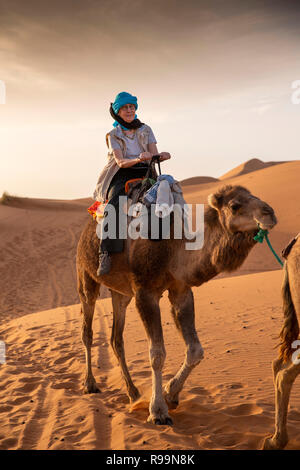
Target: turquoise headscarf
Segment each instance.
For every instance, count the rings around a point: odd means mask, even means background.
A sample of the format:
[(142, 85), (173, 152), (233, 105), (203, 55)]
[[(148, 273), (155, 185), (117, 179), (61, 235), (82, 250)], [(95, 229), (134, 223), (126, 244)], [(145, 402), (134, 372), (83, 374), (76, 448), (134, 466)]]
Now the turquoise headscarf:
[[(134, 96), (129, 93), (125, 92), (120, 92), (116, 97), (114, 102), (112, 105), (112, 107), (115, 113), (118, 114), (120, 108), (125, 105), (128, 104), (134, 104), (136, 109), (138, 108), (137, 99), (138, 98)], [(114, 121), (113, 126), (114, 127), (120, 125), (123, 129), (128, 130), (128, 129), (120, 124), (116, 121)], [(135, 115), (134, 119), (136, 119), (138, 115)]]

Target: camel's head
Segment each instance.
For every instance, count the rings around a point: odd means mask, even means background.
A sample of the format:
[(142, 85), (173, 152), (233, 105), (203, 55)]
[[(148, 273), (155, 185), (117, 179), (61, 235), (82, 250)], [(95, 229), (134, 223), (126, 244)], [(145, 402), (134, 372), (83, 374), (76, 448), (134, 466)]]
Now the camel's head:
[(241, 186), (233, 186), (229, 185), (223, 187), (215, 193), (209, 195), (208, 200), (209, 205), (218, 211), (219, 219), (224, 228), (232, 233), (254, 231), (259, 227), (263, 229), (271, 229), (276, 225), (277, 221), (274, 211), (267, 203), (252, 195), (249, 190)]

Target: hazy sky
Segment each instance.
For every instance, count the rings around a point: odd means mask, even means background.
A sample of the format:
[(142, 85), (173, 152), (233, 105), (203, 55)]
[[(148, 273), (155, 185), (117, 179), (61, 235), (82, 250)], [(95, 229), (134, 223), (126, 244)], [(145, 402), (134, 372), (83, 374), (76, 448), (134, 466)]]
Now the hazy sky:
[(105, 134), (113, 127), (108, 108), (118, 92), (127, 91), (138, 97), (138, 117), (151, 126), (158, 141), (159, 151), (170, 151), (173, 159), (163, 164), (163, 172), (171, 174), (177, 179), (200, 175), (217, 177), (243, 162), (254, 157), (267, 161), (300, 159), (299, 139), (300, 105), (291, 104), (292, 82), (300, 79), (300, 1), (245, 1), (137, 0), (0, 0), (0, 80), (6, 84), (6, 104), (0, 104), (0, 196), (3, 191), (22, 196), (61, 198), (91, 197), (99, 174), (106, 161)]

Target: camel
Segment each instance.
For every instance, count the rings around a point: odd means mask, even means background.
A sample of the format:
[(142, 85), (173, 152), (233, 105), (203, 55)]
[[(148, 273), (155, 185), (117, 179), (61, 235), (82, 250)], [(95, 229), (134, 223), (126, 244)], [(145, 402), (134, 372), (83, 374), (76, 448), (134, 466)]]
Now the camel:
[(280, 333), (281, 342), (279, 350), (279, 357), (273, 361), (272, 365), (275, 394), (275, 432), (273, 436), (266, 438), (263, 445), (263, 449), (267, 450), (276, 449), (282, 449), (288, 444), (287, 421), (287, 417), (290, 394), (293, 384), (300, 371), (300, 361), (296, 359), (300, 356), (300, 342), (296, 341), (299, 334), (300, 304), (300, 238), (298, 233), (298, 237), (287, 247), (290, 252), (284, 264), (284, 274), (282, 286), (282, 297), (283, 303), (284, 321), (282, 329)]
[[(84, 229), (78, 242), (77, 261), (78, 289), (83, 317), (82, 336), (86, 357), (86, 373), (84, 385), (84, 393), (99, 393), (91, 367), (92, 323), (95, 304), (101, 283), (111, 290), (113, 310), (113, 324), (111, 338), (111, 345), (119, 362), (126, 385), (129, 398), (132, 403), (140, 397), (139, 391), (132, 382), (125, 359), (123, 336), (126, 308), (133, 296), (148, 337), (150, 364), (152, 369), (152, 395), (149, 407), (149, 422), (159, 425), (171, 425), (172, 421), (168, 413), (168, 409), (177, 408), (179, 395), (188, 376), (205, 355), (195, 328), (195, 317), (192, 287), (201, 285), (222, 272), (231, 272), (240, 267), (256, 243), (253, 238), (258, 231), (258, 223), (262, 229), (272, 229), (277, 222), (274, 210), (244, 187), (227, 185), (208, 197), (208, 205), (204, 215), (204, 243), (201, 250), (185, 250), (185, 239), (164, 239), (160, 241), (139, 238), (135, 240), (126, 239), (123, 252), (112, 254), (112, 272), (97, 278), (98, 252), (99, 241), (96, 234), (96, 222), (91, 219)], [(159, 304), (160, 297), (167, 290), (171, 306), (172, 316), (186, 346), (185, 358), (179, 370), (162, 390), (162, 370), (166, 355), (164, 344)]]

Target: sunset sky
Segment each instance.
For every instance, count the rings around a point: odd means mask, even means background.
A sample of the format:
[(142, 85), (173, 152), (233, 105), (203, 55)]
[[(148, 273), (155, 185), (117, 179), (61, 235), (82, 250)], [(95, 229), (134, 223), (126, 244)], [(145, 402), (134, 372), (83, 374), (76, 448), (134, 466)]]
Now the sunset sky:
[(98, 176), (106, 161), (105, 133), (112, 129), (112, 120), (108, 110), (118, 91), (126, 91), (138, 96), (138, 118), (152, 127), (158, 142), (159, 151), (170, 151), (173, 159), (163, 164), (163, 171), (179, 179), (201, 175), (218, 177), (239, 164), (254, 157), (267, 161), (300, 159), (299, 125), (300, 121), (300, 105), (292, 104), (292, 83), (300, 78), (300, 4), (298, 0), (273, 1), (159, 0), (146, 1), (142, 0), (0, 0), (0, 80), (6, 84), (6, 104), (0, 104), (0, 196), (4, 190), (20, 196), (68, 199), (92, 196)]

